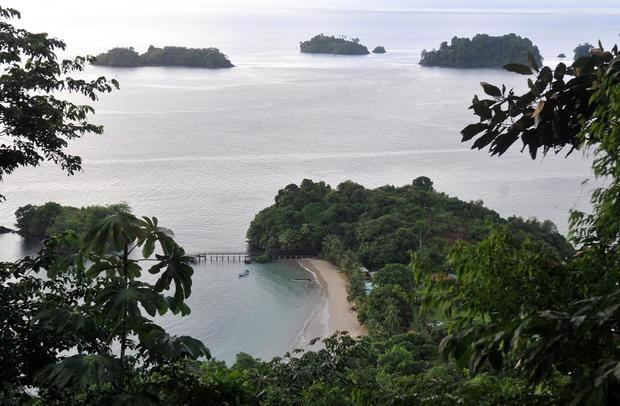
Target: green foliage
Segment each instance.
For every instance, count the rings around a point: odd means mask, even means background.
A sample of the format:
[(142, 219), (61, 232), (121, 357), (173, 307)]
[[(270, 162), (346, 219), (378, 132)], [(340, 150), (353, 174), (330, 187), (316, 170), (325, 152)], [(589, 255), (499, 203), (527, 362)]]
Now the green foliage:
[(476, 138), (471, 149), (482, 149), (488, 147), (492, 155), (501, 155), (520, 139), (534, 159), (541, 148), (544, 154), (551, 150), (559, 152), (566, 146), (570, 147), (569, 153), (581, 147), (582, 139), (578, 135), (583, 129), (585, 122), (583, 118), (593, 116), (593, 106), (590, 102), (599, 74), (609, 68), (610, 63), (617, 53), (616, 46), (610, 53), (599, 50), (588, 57), (577, 60), (569, 67), (560, 62), (554, 70), (547, 67), (539, 68), (531, 63), (524, 65), (507, 65), (506, 68), (515, 72), (529, 75), (538, 72), (535, 80), (528, 79), (528, 91), (519, 96), (512, 88), (507, 93), (504, 85), (499, 95), (495, 92), (488, 92), (489, 85), (482, 81), (484, 89), (492, 98), (480, 99), (475, 95), (470, 108), (480, 121), (469, 125), (461, 131), (463, 142)]
[(337, 55), (365, 55), (369, 54), (367, 47), (359, 43), (359, 39), (355, 38), (349, 40), (345, 37), (327, 36), (323, 34), (319, 34), (307, 41), (300, 42), (300, 51), (304, 53), (339, 54)]
[(408, 330), (415, 318), (417, 307), (417, 287), (410, 267), (400, 264), (388, 264), (373, 276), (373, 288), (369, 294), (359, 306), (359, 319), (367, 325), (371, 334), (390, 337)]
[(355, 267), (347, 262), (354, 262), (372, 269), (378, 269), (389, 263), (408, 263), (410, 259), (409, 251), (414, 249), (420, 258), (424, 258), (428, 272), (438, 272), (443, 270), (445, 258), (452, 244), (457, 240), (476, 241), (487, 235), (492, 224), (508, 224), (515, 234), (530, 235), (533, 240), (558, 251), (563, 256), (572, 254), (572, 248), (550, 222), (527, 221), (515, 218), (504, 220), (495, 212), (485, 208), (478, 202), (464, 202), (433, 190), (433, 181), (426, 177), (418, 177), (409, 185), (400, 187), (386, 186), (375, 189), (367, 189), (350, 181), (340, 184), (335, 190), (324, 183), (305, 180), (299, 185), (288, 185), (277, 193), (274, 205), (259, 212), (250, 225), (247, 236), (252, 246), (273, 253), (283, 252), (319, 253), (348, 273)]
[(436, 358), (437, 340), (430, 335), (421, 331), (386, 338), (368, 337), (355, 339), (343, 334), (338, 334), (326, 339), (321, 343), (323, 348), (313, 351), (301, 351), (268, 361), (262, 361), (241, 354), (231, 370), (244, 373), (246, 387), (253, 395), (254, 402), (261, 404), (296, 405), (366, 405), (371, 404), (404, 405), (414, 404), (469, 405), (479, 404), (496, 405), (549, 404), (555, 399), (548, 394), (530, 389), (524, 381), (517, 378), (489, 373), (473, 378), (451, 364), (446, 364)]
[[(534, 151), (542, 145), (545, 152), (552, 147), (557, 151), (566, 145), (593, 153), (593, 174), (605, 181), (605, 186), (595, 190), (592, 196), (593, 211), (590, 215), (574, 211), (571, 215), (571, 237), (580, 250), (577, 255), (558, 261), (558, 257), (527, 242), (519, 243), (511, 240), (504, 232), (491, 235), (488, 239), (470, 247), (461, 247), (453, 254), (452, 261), (459, 274), (458, 284), (448, 288), (444, 297), (462, 316), (442, 345), (444, 354), (451, 356), (475, 372), (490, 365), (497, 370), (514, 371), (537, 387), (545, 387), (558, 378), (561, 384), (554, 388), (555, 395), (572, 404), (617, 404), (620, 400), (620, 388), (618, 340), (620, 313), (620, 259), (618, 248), (620, 237), (620, 132), (618, 125), (620, 114), (620, 62), (616, 47), (609, 53), (600, 48), (577, 60), (570, 68), (559, 65), (552, 79), (545, 78), (551, 69), (540, 69), (537, 89), (538, 109), (521, 106), (516, 112), (524, 117), (536, 117), (536, 126), (520, 128), (516, 131), (535, 131), (536, 141), (523, 136), (524, 143)], [(499, 126), (512, 118), (502, 117), (494, 107), (494, 118)], [(511, 96), (515, 100), (525, 97), (533, 103), (537, 102), (527, 96)], [(574, 77), (564, 82), (564, 74)], [(511, 299), (519, 301), (518, 305), (511, 304)]]
[(92, 80), (80, 80), (69, 77), (71, 73), (83, 71), (89, 58), (81, 57), (59, 61), (56, 52), (65, 50), (65, 43), (44, 33), (32, 33), (25, 30), (16, 28), (10, 23), (11, 19), (20, 18), (20, 13), (13, 9), (0, 7), (0, 82), (3, 86), (0, 95), (0, 124), (4, 138), (0, 150), (0, 181), (20, 166), (37, 166), (46, 161), (51, 161), (58, 165), (70, 175), (81, 169), (81, 158), (68, 153), (66, 149), (69, 140), (77, 139), (88, 133), (101, 134), (104, 128), (88, 122), (88, 115), (94, 112), (93, 108), (87, 105), (78, 105), (59, 97), (58, 92), (63, 91), (82, 95), (96, 101), (99, 94), (109, 92), (119, 84), (114, 80), (109, 81), (103, 77)]
[[(110, 399), (121, 402), (153, 404), (162, 395), (152, 388), (152, 374), (176, 363), (210, 356), (209, 350), (199, 341), (187, 336), (171, 336), (148, 318), (168, 312), (188, 314), (190, 310), (185, 301), (190, 295), (192, 270), (182, 248), (176, 244), (170, 231), (159, 226), (156, 217), (139, 219), (123, 210), (101, 220), (84, 235), (79, 252), (59, 253), (57, 245), (63, 246), (65, 235), (46, 241), (40, 256), (2, 265), (0, 321), (5, 328), (0, 336), (2, 348), (13, 348), (13, 353), (3, 352), (0, 362), (2, 388), (15, 388), (26, 397), (24, 388), (31, 386), (37, 388), (40, 401), (52, 405), (60, 394), (63, 402), (88, 404)], [(155, 278), (143, 278), (143, 270), (148, 270)], [(36, 274), (46, 270), (45, 279)]]
[(114, 48), (104, 53), (98, 55), (92, 62), (94, 65), (120, 67), (157, 66), (176, 66), (210, 68), (232, 68), (234, 66), (227, 57), (216, 48), (203, 48), (199, 49), (191, 48), (167, 46), (168, 47), (158, 48), (151, 45), (146, 52), (140, 55), (132, 47), (126, 48)]
[(541, 65), (543, 59), (537, 47), (527, 38), (523, 38), (512, 33), (501, 36), (490, 36), (486, 34), (478, 34), (471, 39), (465, 38), (453, 37), (450, 44), (442, 42), (439, 49), (430, 51), (422, 50), (420, 64), (424, 66), (440, 66), (462, 68), (500, 67), (511, 63), (528, 64), (528, 55), (532, 55), (537, 65)]
[(79, 208), (68, 206), (63, 206), (54, 202), (48, 202), (40, 206), (28, 205), (18, 208), (15, 213), (17, 223), (16, 224), (19, 233), (26, 237), (43, 238), (60, 235), (66, 232), (72, 232), (80, 236), (84, 236), (89, 229), (108, 216), (118, 213), (126, 213), (130, 211), (129, 207), (125, 204), (117, 204), (105, 206), (91, 206)]

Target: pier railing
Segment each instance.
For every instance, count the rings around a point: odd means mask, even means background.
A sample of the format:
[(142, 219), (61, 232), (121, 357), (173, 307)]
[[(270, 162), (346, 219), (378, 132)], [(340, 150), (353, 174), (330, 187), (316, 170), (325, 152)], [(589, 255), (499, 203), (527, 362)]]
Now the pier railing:
[[(194, 262), (231, 262), (252, 261), (262, 254), (261, 252), (251, 252), (236, 250), (232, 250), (228, 251), (224, 250), (225, 251), (213, 251), (189, 253), (186, 255), (192, 258)], [(293, 253), (279, 252), (271, 255), (271, 259), (299, 259), (316, 257), (315, 253)]]

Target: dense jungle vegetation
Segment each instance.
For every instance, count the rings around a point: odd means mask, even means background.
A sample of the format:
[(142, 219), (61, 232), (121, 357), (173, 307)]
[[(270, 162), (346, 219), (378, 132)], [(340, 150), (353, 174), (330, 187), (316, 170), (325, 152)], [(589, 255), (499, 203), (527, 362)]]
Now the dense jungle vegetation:
[[(375, 287), (369, 295), (359, 289), (359, 241), (355, 228), (328, 231), (319, 242), (322, 255), (338, 264), (349, 275), (349, 293), (371, 333), (358, 340), (341, 333), (325, 340), (315, 351), (297, 352), (269, 360), (258, 360), (241, 353), (232, 367), (212, 359), (206, 345), (191, 337), (169, 335), (156, 322), (156, 316), (168, 313), (181, 317), (188, 314), (193, 272), (185, 252), (155, 219), (119, 211), (95, 223), (79, 240), (79, 247), (68, 253), (57, 249), (65, 239), (77, 237), (71, 231), (48, 239), (39, 255), (0, 264), (0, 403), (46, 405), (179, 405), (244, 404), (313, 405), (422, 404), (445, 405), (617, 405), (620, 401), (620, 250), (620, 57), (615, 46), (610, 52), (598, 47), (569, 66), (541, 67), (530, 57), (526, 65), (512, 65), (507, 68), (528, 77), (529, 86), (523, 94), (483, 82), (484, 97), (474, 96), (471, 107), (477, 119), (461, 131), (462, 140), (499, 158), (519, 140), (531, 158), (574, 150), (591, 152), (594, 176), (606, 182), (592, 194), (592, 213), (571, 213), (570, 238), (578, 253), (564, 252), (565, 242), (554, 234), (550, 224), (512, 221), (525, 231), (513, 232), (513, 225), (479, 204), (460, 202), (434, 192), (428, 178), (419, 178), (409, 186), (371, 191), (349, 183), (333, 191), (322, 183), (305, 182), (296, 190), (284, 190), (279, 199), (296, 230), (305, 213), (311, 219), (321, 218), (307, 202), (344, 205), (330, 200), (351, 191), (351, 211), (332, 214), (357, 224), (355, 210), (366, 213), (373, 196), (406, 209), (420, 221), (402, 221), (420, 237), (404, 250), (417, 249), (408, 264), (382, 264), (374, 279)], [(0, 81), (3, 85), (0, 119), (6, 142), (0, 146), (0, 180), (20, 167), (53, 161), (70, 174), (80, 169), (81, 159), (66, 152), (67, 140), (103, 130), (86, 119), (93, 109), (60, 99), (63, 88), (95, 98), (117, 86), (103, 77), (90, 82), (75, 81), (66, 75), (84, 69), (87, 58), (57, 61), (56, 51), (64, 49), (63, 41), (13, 27), (11, 20), (19, 17), (17, 10), (0, 8)], [(448, 241), (441, 264), (426, 260), (422, 252), (433, 239)], [(476, 220), (455, 230), (439, 216), (456, 221), (469, 209)], [(425, 205), (415, 206), (426, 197), (440, 206), (431, 224)], [(488, 228), (479, 235), (471, 234), (489, 217)]]
[(120, 67), (157, 66), (176, 66), (210, 68), (230, 68), (234, 66), (227, 57), (216, 48), (202, 48), (202, 49), (173, 46), (167, 46), (162, 48), (158, 48), (151, 45), (145, 53), (139, 54), (132, 47), (127, 48), (117, 47), (96, 56), (92, 61), (93, 65)]
[(261, 211), (251, 223), (247, 236), (252, 247), (275, 253), (286, 252), (321, 253), (326, 236), (338, 237), (345, 249), (350, 250), (361, 263), (373, 271), (387, 264), (394, 263), (408, 264), (411, 249), (432, 268), (438, 270), (443, 269), (445, 256), (456, 241), (479, 241), (486, 237), (492, 228), (501, 225), (506, 226), (509, 232), (521, 240), (528, 238), (564, 258), (573, 254), (573, 249), (550, 221), (539, 222), (535, 219), (525, 220), (514, 217), (504, 220), (495, 212), (484, 207), (482, 202), (465, 202), (434, 190), (432, 180), (423, 176), (415, 179), (412, 184), (400, 187), (386, 186), (374, 189), (367, 189), (350, 181), (341, 183), (335, 190), (323, 182), (302, 181), (299, 186), (292, 184), (279, 191), (272, 206)]
[(422, 50), (420, 64), (424, 66), (438, 66), (460, 68), (500, 67), (511, 63), (528, 64), (528, 54), (532, 56), (539, 66), (542, 62), (542, 57), (538, 49), (528, 38), (523, 38), (512, 33), (501, 36), (490, 36), (486, 34), (477, 34), (472, 39), (466, 38), (453, 37), (450, 43), (446, 42), (441, 43), (439, 49)]

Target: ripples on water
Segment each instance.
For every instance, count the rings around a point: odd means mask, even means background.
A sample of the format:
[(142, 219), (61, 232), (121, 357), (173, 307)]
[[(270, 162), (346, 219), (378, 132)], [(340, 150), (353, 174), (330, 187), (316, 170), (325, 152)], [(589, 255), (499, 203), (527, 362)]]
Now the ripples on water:
[[(589, 162), (577, 153), (566, 159), (551, 156), (534, 162), (514, 149), (499, 159), (468, 150), (469, 146), (460, 143), (459, 130), (475, 118), (467, 108), (481, 80), (521, 87), (524, 77), (490, 69), (464, 70), (419, 67), (416, 63), (421, 48), (431, 48), (454, 35), (517, 33), (531, 37), (551, 65), (559, 51), (569, 55), (576, 43), (617, 38), (614, 16), (379, 13), (283, 13), (197, 14), (185, 25), (182, 14), (174, 16), (164, 37), (155, 19), (135, 21), (102, 38), (96, 29), (85, 31), (80, 24), (63, 26), (64, 38), (75, 52), (93, 52), (86, 46), (92, 42), (102, 49), (130, 43), (140, 49), (150, 45), (220, 46), (238, 67), (219, 71), (177, 68), (112, 69), (90, 67), (86, 75), (115, 77), (122, 89), (98, 101), (95, 120), (105, 126), (105, 135), (88, 137), (71, 145), (71, 150), (84, 158), (84, 172), (69, 178), (51, 165), (15, 171), (0, 187), (9, 200), (0, 205), (0, 224), (12, 225), (17, 206), (55, 201), (76, 206), (128, 202), (136, 214), (158, 216), (162, 225), (172, 228), (188, 251), (243, 248), (245, 232), (255, 213), (271, 203), (278, 189), (307, 177), (334, 185), (349, 179), (369, 187), (406, 184), (419, 175), (430, 176), (438, 190), (469, 200), (482, 199), (501, 214), (551, 218), (565, 232), (569, 208), (587, 208), (590, 185), (580, 183), (589, 176)], [(290, 280), (292, 275), (302, 270), (284, 264), (257, 266), (248, 280), (237, 280), (237, 265), (197, 265), (190, 318), (180, 321), (165, 320), (173, 331), (198, 336), (221, 358), (231, 361), (234, 352), (247, 351), (260, 356), (271, 356), (287, 350), (317, 300), (316, 292)], [(297, 52), (297, 42), (319, 32), (355, 35), (369, 46), (385, 45), (389, 54), (354, 57), (302, 55)], [(16, 236), (0, 236), (0, 258), (9, 260), (34, 251)], [(54, 32), (52, 20), (45, 29)], [(573, 30), (575, 23), (584, 29)]]

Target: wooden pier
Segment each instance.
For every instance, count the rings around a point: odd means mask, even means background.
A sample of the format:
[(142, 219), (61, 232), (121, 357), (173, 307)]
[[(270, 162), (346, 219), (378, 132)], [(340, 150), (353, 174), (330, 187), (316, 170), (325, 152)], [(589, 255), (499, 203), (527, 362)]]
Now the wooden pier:
[(195, 262), (204, 262), (208, 261), (213, 262), (223, 262), (250, 261), (257, 257), (260, 253), (251, 253), (244, 251), (215, 251), (213, 252), (206, 252), (189, 254), (189, 256), (193, 258)]
[[(254, 261), (256, 257), (260, 256), (263, 253), (257, 252), (238, 251), (232, 250), (230, 251), (217, 251), (193, 253), (186, 254), (193, 259), (193, 261), (198, 263), (203, 262), (231, 262)], [(272, 260), (293, 259), (313, 258), (317, 256), (313, 254), (278, 253), (271, 256)]]

